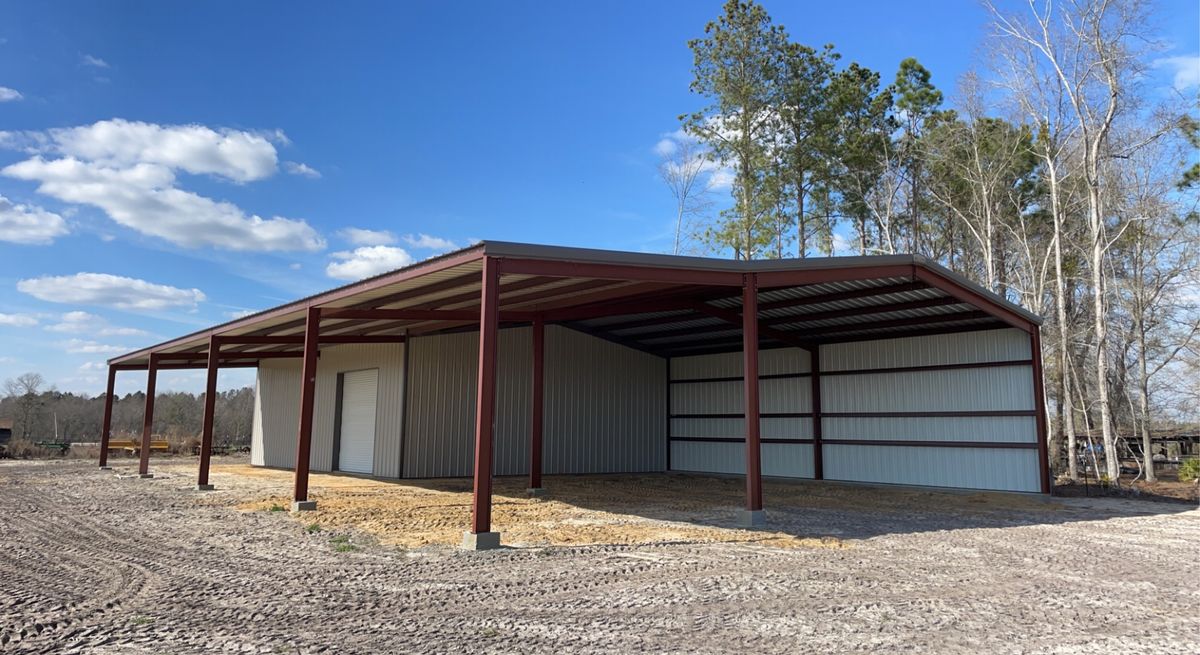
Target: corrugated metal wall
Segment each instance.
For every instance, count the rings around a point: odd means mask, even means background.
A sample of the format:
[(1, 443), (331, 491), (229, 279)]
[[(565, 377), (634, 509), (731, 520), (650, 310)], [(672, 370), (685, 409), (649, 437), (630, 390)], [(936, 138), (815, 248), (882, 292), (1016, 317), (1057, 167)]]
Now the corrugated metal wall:
[[(374, 475), (396, 478), (399, 473), (404, 391), (403, 361), (405, 345), (401, 344), (356, 344), (322, 348), (318, 367), (310, 464), (312, 470), (329, 471), (332, 465), (337, 383), (337, 375), (342, 372), (379, 368), (374, 465)], [(260, 465), (292, 468), (295, 463), (296, 435), (299, 417), (301, 362), (297, 359), (265, 360), (258, 369), (254, 432), (252, 439), (252, 462)]]
[[(742, 380), (719, 380), (743, 375), (742, 353), (734, 353), (671, 358), (671, 470), (744, 474), (745, 466), (744, 422), (743, 415), (744, 389)], [(798, 414), (811, 414), (811, 382), (808, 376), (810, 361), (808, 352), (795, 348), (759, 351), (760, 376), (782, 376), (760, 380), (760, 430), (763, 439), (810, 439), (812, 435), (812, 418)], [(812, 445), (803, 443), (763, 443), (763, 474), (784, 477), (813, 477)]]
[[(545, 361), (544, 471), (549, 474), (560, 473), (664, 471), (665, 467), (665, 360), (558, 326), (546, 328)], [(404, 477), (467, 476), (472, 472), (478, 332), (413, 338), (409, 355), (410, 387), (405, 449)], [(528, 473), (532, 355), (530, 328), (501, 329), (498, 353), (496, 424), (494, 458), (497, 476)]]
[[(1037, 440), (1030, 344), (1027, 333), (1012, 329), (826, 345), (821, 348), (822, 440), (1013, 443), (1014, 447), (974, 447), (849, 444), (823, 443), (824, 479), (1023, 491), (1039, 491)], [(744, 430), (741, 380), (695, 382), (699, 379), (741, 376), (741, 353), (676, 358), (671, 361), (671, 469), (677, 470), (744, 474)], [(770, 414), (811, 413), (811, 380), (808, 376), (761, 380), (762, 439), (812, 439), (812, 419), (802, 417), (770, 418)], [(790, 477), (813, 477), (813, 446), (807, 443), (763, 443), (763, 475)], [(798, 348), (760, 352), (761, 376), (809, 373), (808, 354)], [(987, 363), (1013, 362), (1004, 366), (916, 371), (878, 371), (892, 368)], [(979, 415), (932, 415), (965, 412)]]
[[(1014, 443), (1014, 447), (925, 446), (863, 443), (823, 445), (825, 479), (1027, 491), (1039, 490), (1030, 345), (1026, 334), (1017, 330), (991, 330), (967, 333), (822, 346), (823, 440)], [(544, 463), (546, 473), (661, 471), (667, 468), (667, 412), (670, 416), (669, 462), (672, 470), (744, 473), (742, 390), (741, 376), (740, 352), (670, 359), (669, 409), (666, 361), (562, 327), (547, 327)], [(472, 470), (477, 332), (413, 338), (409, 344), (409, 382), (406, 394), (402, 345), (350, 345), (323, 349), (318, 379), (311, 467), (326, 471), (331, 466), (337, 372), (380, 368), (380, 395), (375, 460), (375, 475), (414, 477), (467, 476)], [(500, 331), (494, 468), (498, 476), (527, 473), (532, 356), (529, 327)], [(298, 418), (300, 361), (271, 359), (259, 367), (251, 461), (258, 465), (292, 467)], [(761, 351), (762, 437), (766, 440), (812, 440), (809, 354), (790, 348)], [(770, 476), (813, 477), (812, 443), (763, 443), (763, 473)], [(878, 371), (888, 368), (1011, 361), (1003, 366), (921, 371)], [(979, 415), (930, 415), (976, 411)]]
[[(823, 431), (824, 440), (954, 442), (1000, 442), (1026, 445), (1013, 448), (835, 444), (823, 445), (825, 479), (1035, 492), (1040, 490), (1038, 461), (1037, 444), (1033, 376), (1029, 335), (1014, 328), (829, 345), (821, 348)], [(977, 364), (993, 362), (1023, 362), (1007, 366), (923, 371), (866, 372), (836, 375), (831, 372), (938, 365)], [(947, 412), (976, 412), (976, 416), (929, 416)], [(835, 417), (830, 412), (860, 415)], [(888, 416), (861, 416), (874, 413)]]

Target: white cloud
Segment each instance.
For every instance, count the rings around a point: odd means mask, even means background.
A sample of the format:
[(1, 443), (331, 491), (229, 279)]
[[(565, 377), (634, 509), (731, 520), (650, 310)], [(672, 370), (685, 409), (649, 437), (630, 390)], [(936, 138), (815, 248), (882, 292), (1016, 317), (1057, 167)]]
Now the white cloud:
[(404, 241), (414, 248), (443, 251), (447, 251), (459, 248), (455, 243), (449, 240), (424, 234), (414, 235), (411, 234), (404, 236)]
[(236, 320), (256, 313), (255, 310), (238, 310), (234, 311), (228, 311), (224, 313), (227, 318)]
[(1173, 73), (1173, 85), (1176, 90), (1183, 92), (1193, 87), (1200, 86), (1200, 55), (1187, 55), (1156, 59), (1153, 66), (1169, 68)]
[(339, 230), (338, 235), (345, 240), (353, 245), (362, 246), (392, 245), (398, 240), (392, 232), (384, 230), (374, 230), (350, 227)]
[(654, 148), (654, 152), (661, 157), (667, 157), (675, 153), (678, 147), (677, 143), (673, 139), (667, 138), (663, 138), (657, 142)]
[(92, 67), (106, 69), (110, 67), (109, 63), (98, 57), (88, 54), (83, 54), (81, 57), (81, 64)]
[(23, 99), (24, 95), (14, 89), (8, 87), (0, 86), (0, 102), (4, 102), (17, 101)]
[(161, 238), (184, 247), (209, 246), (239, 251), (315, 251), (325, 248), (325, 241), (305, 220), (249, 215), (232, 203), (216, 200), (180, 189), (176, 172), (212, 175), (239, 183), (264, 179), (277, 171), (277, 155), (270, 135), (234, 130), (215, 130), (199, 125), (167, 126), (114, 119), (87, 126), (50, 130), (44, 133), (0, 134), (0, 144), (22, 145), (35, 156), (0, 170), (6, 176), (40, 183), (37, 191), (66, 202), (98, 207), (117, 223), (144, 234)]
[(289, 269), (292, 270), (301, 270), (302, 266), (301, 264), (297, 262), (292, 262), (294, 263), (289, 264)]
[(36, 318), (32, 316), (21, 314), (8, 314), (0, 313), (0, 326), (23, 327), (35, 326), (38, 322)]
[(284, 169), (290, 174), (305, 177), (312, 179), (317, 179), (322, 177), (321, 173), (315, 169), (303, 163), (288, 161), (284, 161)]
[(45, 328), (51, 331), (67, 333), (87, 333), (98, 336), (146, 336), (150, 334), (144, 330), (133, 328), (112, 326), (102, 317), (82, 311), (73, 311), (62, 314), (60, 323), (49, 325)]
[(184, 289), (153, 283), (138, 279), (99, 273), (78, 273), (70, 276), (51, 276), (21, 280), (17, 284), (17, 290), (48, 302), (82, 304), (111, 307), (119, 309), (160, 310), (175, 307), (194, 307), (207, 297), (198, 289)]
[(78, 367), (78, 370), (82, 371), (101, 370), (107, 370), (108, 366), (105, 362), (86, 362)]
[(176, 125), (170, 126), (120, 119), (113, 119), (79, 127), (52, 129), (47, 132), (53, 152), (102, 165), (107, 168), (124, 168), (140, 164), (153, 164), (194, 174), (211, 174), (241, 182), (263, 179), (275, 173), (278, 159), (275, 148), (267, 137), (258, 133), (226, 129), (215, 130), (201, 125)]
[(412, 256), (402, 248), (381, 245), (377, 246), (361, 247), (351, 251), (334, 252), (331, 256), (335, 260), (326, 267), (326, 273), (332, 278), (344, 280), (358, 280), (407, 266), (414, 262)]
[(63, 349), (68, 353), (75, 354), (117, 354), (129, 351), (124, 347), (99, 343), (95, 341), (79, 339), (72, 339), (62, 344)]
[(65, 221), (61, 216), (37, 206), (17, 204), (0, 195), (0, 241), (27, 244), (51, 244), (55, 237), (67, 234), (69, 230)]

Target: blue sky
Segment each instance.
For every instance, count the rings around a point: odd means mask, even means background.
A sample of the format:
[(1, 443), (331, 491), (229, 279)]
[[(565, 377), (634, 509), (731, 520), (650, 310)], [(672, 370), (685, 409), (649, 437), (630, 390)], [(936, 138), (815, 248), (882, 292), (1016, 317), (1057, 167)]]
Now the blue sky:
[[(0, 379), (35, 370), (62, 389), (96, 393), (103, 389), (103, 361), (110, 356), (334, 286), (381, 267), (424, 258), (480, 238), (646, 251), (670, 251), (672, 200), (656, 176), (655, 143), (677, 128), (676, 116), (702, 106), (690, 93), (691, 55), (685, 43), (720, 13), (720, 2), (536, 2), (423, 3), (170, 2), (40, 3), (0, 1), (0, 309)], [(892, 77), (900, 59), (914, 55), (933, 72), (933, 81), (952, 95), (955, 79), (978, 60), (986, 16), (974, 1), (939, 0), (915, 7), (899, 2), (765, 3), (773, 18), (804, 44), (834, 43), (843, 55)], [(1165, 2), (1158, 14), (1169, 49), (1155, 74), (1165, 89), (1178, 71), (1195, 71), (1200, 18), (1195, 1)], [(159, 388), (198, 390), (200, 374), (165, 372)], [(252, 372), (222, 374), (222, 387), (249, 384)], [(137, 375), (123, 373), (119, 390), (130, 391), (144, 384)]]

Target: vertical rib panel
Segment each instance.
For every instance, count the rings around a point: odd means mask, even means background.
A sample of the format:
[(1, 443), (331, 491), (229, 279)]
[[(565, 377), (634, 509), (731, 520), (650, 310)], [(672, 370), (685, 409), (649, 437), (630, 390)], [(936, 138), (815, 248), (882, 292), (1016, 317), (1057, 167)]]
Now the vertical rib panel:
[[(664, 425), (662, 418), (665, 411), (664, 360), (558, 326), (550, 326), (546, 329), (544, 467), (546, 473), (628, 472), (665, 469)], [(476, 354), (478, 349), (477, 332), (411, 338), (410, 382), (404, 477), (466, 476), (471, 473)], [(501, 329), (498, 354), (495, 474), (512, 475), (528, 473), (532, 372), (531, 330), (527, 328)]]
[[(310, 464), (311, 470), (328, 471), (332, 468), (337, 375), (343, 372), (376, 368), (380, 370), (379, 378), (374, 459), (374, 474), (383, 477), (397, 477), (399, 460), (400, 420), (403, 413), (403, 344), (355, 344), (322, 347), (318, 365)], [(266, 360), (259, 366), (257, 406), (262, 408), (261, 416), (255, 420), (261, 422), (262, 445), (262, 465), (293, 468), (296, 433), (299, 418), (300, 364), (297, 360)]]

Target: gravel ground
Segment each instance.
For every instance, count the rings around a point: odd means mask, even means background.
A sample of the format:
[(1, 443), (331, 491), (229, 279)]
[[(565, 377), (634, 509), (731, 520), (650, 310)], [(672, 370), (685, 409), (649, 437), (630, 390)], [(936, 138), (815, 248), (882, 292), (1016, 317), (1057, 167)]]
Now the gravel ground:
[[(155, 480), (131, 479), (128, 467), (101, 473), (85, 462), (0, 462), (0, 652), (86, 653), (665, 652), (692, 653), (793, 652), (1196, 653), (1200, 625), (1199, 510), (1182, 505), (1106, 499), (974, 504), (972, 497), (875, 489), (828, 494), (839, 485), (771, 485), (766, 493), (772, 530), (810, 538), (835, 537), (844, 548), (782, 548), (746, 541), (522, 547), (470, 554), (439, 545), (408, 549), (382, 543), (368, 532), (346, 528), (309, 531), (304, 521), (273, 511), (237, 511), (233, 505), (265, 496), (262, 480), (238, 483), (227, 476), (214, 479), (227, 490), (205, 495), (191, 490), (192, 479), (160, 465)], [(786, 503), (789, 496), (819, 499)]]

